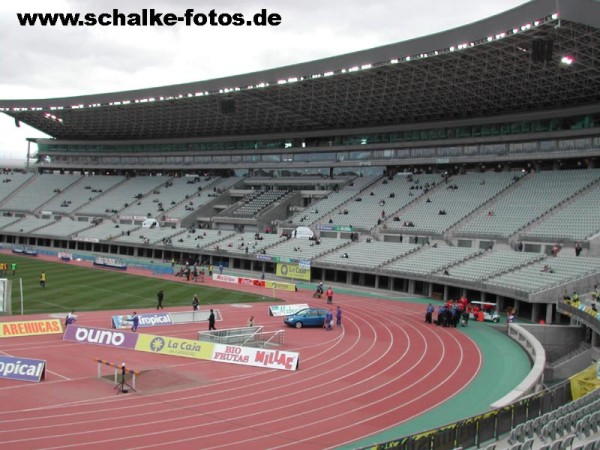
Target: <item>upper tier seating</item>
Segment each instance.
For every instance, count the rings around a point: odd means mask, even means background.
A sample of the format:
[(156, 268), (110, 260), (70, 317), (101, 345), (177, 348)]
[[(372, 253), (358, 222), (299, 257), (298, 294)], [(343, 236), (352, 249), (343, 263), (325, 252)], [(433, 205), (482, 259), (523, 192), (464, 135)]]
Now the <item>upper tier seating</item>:
[[(514, 289), (531, 293), (536, 292), (595, 273), (600, 272), (600, 258), (559, 256), (555, 258), (546, 258), (535, 263), (505, 274), (500, 275), (489, 279), (485, 283), (490, 286), (497, 286)], [(544, 271), (545, 266), (549, 267), (550, 271)]]
[(331, 192), (321, 199), (290, 218), (286, 222), (290, 224), (294, 224), (300, 226), (309, 226), (313, 224), (321, 218), (330, 213), (335, 209), (350, 199), (375, 181), (378, 178), (374, 176), (369, 176), (365, 177), (358, 177), (349, 182), (345, 185), (339, 188), (339, 192)]
[(6, 199), (11, 193), (16, 191), (24, 184), (34, 176), (32, 173), (21, 174), (19, 173), (12, 173), (10, 174), (0, 174), (0, 203)]
[(407, 256), (396, 260), (389, 264), (383, 266), (383, 269), (395, 272), (420, 275), (436, 273), (441, 271), (447, 267), (468, 259), (483, 252), (477, 249), (456, 247), (446, 247), (442, 246), (436, 248), (434, 247), (426, 248), (412, 253)]
[(404, 243), (397, 243), (374, 241), (370, 242), (362, 241), (350, 244), (339, 249), (328, 253), (323, 256), (318, 258), (316, 262), (329, 264), (338, 266), (360, 268), (375, 268), (390, 261), (395, 258), (405, 255), (418, 249), (419, 245)]
[(83, 177), (76, 183), (54, 197), (42, 206), (43, 209), (55, 213), (71, 213), (89, 201), (94, 199), (126, 179), (122, 176), (105, 176), (99, 175), (97, 176), (87, 176)]
[(150, 177), (133, 177), (123, 182), (111, 190), (101, 195), (85, 205), (77, 211), (77, 213), (101, 216), (110, 216), (142, 198), (147, 193), (151, 192), (170, 179), (170, 177), (160, 176), (154, 176)]
[[(398, 221), (390, 221), (386, 222), (387, 229), (397, 230), (413, 234), (425, 233), (430, 234), (441, 234), (495, 196), (514, 182), (515, 173), (509, 172), (500, 172), (498, 173), (471, 173), (450, 177), (448, 182), (437, 186), (434, 190), (422, 196), (413, 207), (399, 214)], [(405, 226), (408, 221), (413, 226)]]
[(259, 214), (259, 213), (270, 205), (284, 198), (289, 192), (285, 190), (272, 190), (270, 191), (257, 191), (248, 196), (243, 199), (243, 204), (232, 211), (233, 216), (246, 217), (253, 217)]
[(541, 218), (541, 222), (520, 237), (524, 240), (531, 238), (553, 241), (560, 241), (564, 240), (577, 241), (582, 241), (600, 232), (600, 184), (598, 182), (586, 192), (574, 198), (572, 202), (555, 213), (551, 213), (548, 217)]
[[(413, 176), (397, 175), (392, 179), (385, 177), (366, 189), (358, 196), (351, 201), (343, 203), (331, 216), (327, 216), (323, 219), (331, 219), (331, 224), (338, 226), (351, 226), (357, 229), (369, 230), (377, 226), (379, 222), (391, 216), (396, 212), (426, 192), (442, 180), (441, 175), (417, 175)], [(320, 223), (329, 223), (328, 220), (321, 220)]]
[(42, 174), (36, 176), (6, 199), (1, 206), (1, 210), (33, 212), (42, 205), (77, 181), (82, 176), (67, 174), (62, 175), (56, 174)]
[(507, 238), (534, 221), (539, 219), (542, 215), (596, 181), (600, 178), (600, 169), (591, 169), (589, 170), (570, 170), (533, 173), (524, 178), (509, 192), (501, 196), (490, 206), (489, 211), (482, 212), (479, 216), (468, 222), (458, 231), (456, 235), (464, 235), (486, 237), (502, 237)]
[(480, 256), (468, 260), (451, 268), (450, 275), (453, 278), (471, 281), (482, 281), (486, 279), (531, 263), (539, 259), (543, 258), (543, 255), (536, 253), (519, 252), (509, 251), (489, 251)]
[(271, 256), (309, 260), (317, 257), (330, 251), (343, 246), (351, 242), (350, 240), (342, 239), (337, 239), (323, 238), (318, 241), (305, 239), (297, 239), (291, 238), (285, 240), (279, 244), (268, 249), (267, 254)]
[(229, 253), (240, 254), (255, 254), (285, 239), (282, 237), (275, 234), (255, 233), (248, 232), (235, 234), (213, 245), (210, 249)]

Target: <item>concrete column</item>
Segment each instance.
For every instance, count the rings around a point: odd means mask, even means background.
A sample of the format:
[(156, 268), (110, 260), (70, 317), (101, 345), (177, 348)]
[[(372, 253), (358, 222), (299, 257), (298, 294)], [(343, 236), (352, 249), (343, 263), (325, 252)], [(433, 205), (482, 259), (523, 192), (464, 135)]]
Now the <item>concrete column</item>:
[(448, 299), (448, 292), (449, 290), (448, 285), (444, 285), (443, 300), (445, 303)]
[(554, 308), (554, 304), (550, 303), (548, 305), (547, 303), (546, 315), (546, 319), (545, 317), (546, 324), (550, 324), (554, 323), (554, 319), (553, 321), (554, 316), (553, 312)]
[(540, 304), (536, 303), (533, 303), (532, 305), (532, 309), (531, 318), (532, 322), (537, 323), (539, 322), (540, 318)]
[(598, 339), (599, 335), (595, 332), (592, 329), (592, 333), (591, 342), (592, 349), (598, 346)]
[(379, 275), (376, 275), (375, 278), (375, 289), (379, 289)]
[(346, 272), (346, 284), (350, 285), (352, 281), (352, 276), (351, 272)]
[(415, 284), (414, 280), (410, 279), (409, 281), (408, 279), (408, 287), (407, 292), (410, 294), (414, 294), (415, 290)]

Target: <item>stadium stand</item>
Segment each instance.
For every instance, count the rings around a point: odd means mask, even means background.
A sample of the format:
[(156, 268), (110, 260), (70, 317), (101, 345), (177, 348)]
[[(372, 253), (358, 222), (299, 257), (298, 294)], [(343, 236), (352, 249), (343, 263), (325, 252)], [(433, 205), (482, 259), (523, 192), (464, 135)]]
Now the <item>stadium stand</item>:
[(67, 214), (71, 213), (85, 204), (93, 200), (126, 179), (122, 176), (110, 176), (97, 175), (81, 177), (76, 183), (52, 198), (46, 203), (39, 208), (54, 213), (63, 214)]
[(453, 266), (449, 273), (452, 278), (473, 281), (481, 281), (499, 275), (503, 273), (512, 271), (518, 268), (529, 264), (543, 258), (543, 255), (536, 253), (532, 253), (508, 251), (499, 251), (497, 252), (486, 252), (482, 255), (471, 259)]
[(435, 248), (425, 248), (398, 259), (382, 267), (387, 271), (410, 274), (429, 274), (439, 272), (448, 267), (473, 257), (483, 251), (471, 248), (449, 247), (442, 246)]
[(596, 183), (586, 191), (573, 198), (572, 201), (543, 217), (528, 230), (520, 235), (520, 238), (524, 240), (545, 240), (550, 242), (571, 241), (583, 241), (600, 232), (600, 208), (597, 207), (600, 203), (600, 185)]
[(337, 239), (323, 238), (318, 240), (298, 239), (290, 238), (292, 239), (286, 239), (281, 243), (270, 248), (266, 252), (267, 255), (285, 258), (291, 258), (307, 260), (312, 259), (325, 254), (331, 251), (345, 246), (351, 242), (349, 239)]
[(32, 233), (54, 222), (51, 218), (40, 218), (33, 216), (26, 215), (22, 217), (17, 221), (11, 223), (3, 228), (3, 232)]
[[(600, 258), (577, 257), (564, 256), (555, 258), (547, 258), (535, 263), (499, 276), (493, 277), (486, 281), (486, 284), (493, 286), (501, 286), (509, 288), (514, 288), (530, 293), (535, 292), (573, 280), (592, 274), (600, 272)], [(544, 271), (545, 266), (549, 267), (549, 271)]]
[(172, 178), (164, 182), (161, 186), (156, 188), (151, 192), (120, 211), (120, 215), (151, 217), (158, 217), (164, 215), (166, 211), (181, 203), (185, 203), (189, 206), (194, 206), (194, 202), (190, 199), (214, 180), (203, 180), (199, 177), (183, 177), (181, 178)]
[(105, 220), (91, 228), (88, 228), (78, 232), (74, 239), (84, 241), (88, 240), (97, 242), (102, 241), (110, 241), (116, 237), (139, 228), (139, 225), (131, 224), (117, 224), (109, 220)]
[(269, 191), (255, 192), (242, 200), (242, 204), (231, 211), (234, 216), (247, 217), (252, 217), (258, 215), (266, 208), (276, 202), (280, 201), (290, 193), (285, 190), (273, 190)]
[[(197, 209), (205, 205), (216, 198), (217, 198), (225, 191), (231, 188), (240, 181), (241, 177), (226, 177), (228, 178), (206, 180), (211, 182), (208, 186), (208, 188), (200, 191), (188, 199), (166, 211), (164, 216), (171, 218), (180, 220), (189, 215), (193, 212), (192, 208)], [(189, 203), (193, 201), (193, 205)]]
[(254, 254), (259, 253), (284, 240), (285, 238), (274, 234), (254, 233), (247, 232), (230, 235), (212, 246), (215, 251), (222, 253), (241, 254)]
[(489, 207), (489, 211), (485, 211), (463, 226), (456, 234), (461, 235), (497, 237), (507, 238), (534, 221), (540, 219), (542, 215), (564, 202), (600, 179), (600, 170), (579, 171), (571, 170), (542, 172), (529, 175), (521, 180), (518, 186), (496, 199)]
[(193, 231), (187, 230), (173, 236), (168, 243), (164, 244), (167, 246), (186, 249), (203, 249), (212, 247), (219, 242), (236, 236), (236, 233), (232, 232), (223, 232), (219, 230), (202, 229), (198, 229)]
[[(309, 226), (313, 224), (323, 217), (329, 214), (335, 209), (352, 198), (356, 196), (363, 190), (376, 181), (380, 177), (374, 176), (367, 176), (365, 177), (359, 177), (349, 180), (344, 183), (344, 179), (340, 179), (340, 184), (338, 188), (338, 192), (330, 192), (318, 201), (312, 204), (307, 208), (289, 218), (285, 223), (292, 224), (296, 226)], [(331, 223), (335, 224), (332, 218)]]
[(80, 179), (81, 175), (71, 175), (45, 174), (35, 176), (17, 190), (0, 204), (1, 209), (11, 211), (20, 211), (32, 213), (42, 205)]
[[(405, 233), (416, 234), (435, 234), (440, 235), (450, 227), (465, 217), (505, 189), (513, 182), (514, 173), (507, 172), (489, 173), (484, 175), (477, 173), (472, 173), (450, 177), (443, 184), (439, 184), (431, 191), (424, 195), (408, 209), (398, 213), (399, 221), (390, 221), (386, 223), (388, 229), (401, 231)], [(405, 226), (408, 222), (412, 226)]]
[(10, 172), (12, 173), (4, 174), (0, 175), (0, 207), (6, 199), (15, 191), (17, 190), (32, 178), (35, 176), (31, 173), (26, 173)]
[(395, 243), (375, 241), (362, 241), (353, 243), (336, 250), (332, 251), (317, 259), (318, 263), (323, 263), (334, 267), (338, 266), (343, 267), (351, 267), (373, 269), (390, 262), (395, 259), (406, 255), (418, 249), (419, 245), (404, 243)]
[(153, 191), (171, 178), (164, 176), (151, 176), (149, 177), (133, 177), (123, 182), (89, 202), (80, 208), (77, 213), (82, 215), (105, 216), (111, 216), (115, 214), (135, 202), (139, 202), (145, 195)]
[(84, 230), (95, 226), (96, 224), (85, 221), (74, 220), (68, 217), (62, 217), (61, 219), (36, 230), (36, 234), (60, 237), (68, 237), (75, 235)]
[(440, 182), (442, 178), (439, 174), (431, 175), (424, 174), (414, 177), (408, 174), (401, 174), (394, 177), (384, 177), (374, 184), (361, 191), (359, 195), (346, 202), (324, 218), (326, 220), (318, 220), (322, 225), (331, 219), (334, 225), (351, 226), (358, 230), (370, 230), (374, 228), (420, 196), (424, 194), (436, 184)]
[[(49, 139), (31, 139), (38, 147), (31, 173), (3, 173), (0, 188), (0, 239), (1, 243), (138, 256), (161, 260), (224, 262), (226, 266), (275, 276), (274, 259), (311, 260), (311, 279), (405, 292), (411, 296), (430, 296), (442, 301), (464, 295), (476, 300), (491, 300), (504, 315), (539, 325), (544, 334), (554, 334), (556, 322), (576, 331), (575, 341), (585, 341), (586, 349), (575, 359), (599, 359), (600, 325), (590, 299), (578, 307), (560, 300), (565, 293), (591, 292), (600, 281), (600, 168), (600, 65), (597, 51), (600, 40), (600, 2), (574, 0), (558, 3), (554, 0), (533, 0), (505, 13), (454, 30), (365, 51), (230, 78), (117, 93), (82, 96), (81, 107), (73, 108), (72, 99), (0, 100), (0, 112), (49, 134)], [(526, 415), (539, 410), (540, 417), (525, 419), (518, 402), (505, 409), (488, 411), (477, 427), (461, 428), (467, 434), (494, 427), (488, 448), (598, 449), (599, 415), (578, 401), (549, 400), (555, 412), (534, 397), (527, 402)], [(400, 438), (377, 448), (449, 448), (457, 442), (439, 444), (434, 433), (419, 433), (420, 443)], [(568, 247), (577, 241), (584, 247), (582, 256), (548, 256), (548, 242)], [(277, 217), (263, 214), (270, 205), (293, 196)], [(224, 115), (218, 100), (224, 96), (235, 105), (234, 111)], [(308, 227), (314, 238), (293, 238), (295, 227)], [(48, 119), (47, 112), (58, 110), (67, 127)], [(88, 176), (89, 166), (114, 175)], [(510, 411), (510, 418), (485, 422), (487, 418)], [(148, 216), (158, 221), (150, 228), (140, 226)], [(439, 431), (442, 439), (459, 425)], [(542, 55), (535, 49), (541, 44), (547, 51)]]

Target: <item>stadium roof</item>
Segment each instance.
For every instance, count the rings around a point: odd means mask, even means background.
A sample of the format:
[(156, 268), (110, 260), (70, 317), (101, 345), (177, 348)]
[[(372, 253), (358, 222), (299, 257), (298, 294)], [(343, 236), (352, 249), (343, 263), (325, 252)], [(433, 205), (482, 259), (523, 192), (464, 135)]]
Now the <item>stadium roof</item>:
[(487, 117), (581, 107), (600, 112), (600, 2), (593, 0), (534, 0), (504, 13), (466, 26), (408, 41), (320, 60), (253, 73), (199, 82), (130, 91), (62, 98), (31, 100), (0, 100), (0, 111), (57, 139), (76, 140), (137, 140), (259, 135), (377, 127)]

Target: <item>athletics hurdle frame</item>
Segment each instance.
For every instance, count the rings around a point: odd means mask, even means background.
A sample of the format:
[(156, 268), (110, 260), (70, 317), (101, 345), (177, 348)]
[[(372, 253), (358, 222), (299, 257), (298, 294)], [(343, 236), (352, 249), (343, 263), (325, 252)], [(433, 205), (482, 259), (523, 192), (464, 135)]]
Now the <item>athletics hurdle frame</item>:
[[(126, 373), (132, 374), (132, 385), (130, 386), (132, 390), (136, 391), (136, 378), (141, 375), (141, 372), (139, 371), (127, 368), (125, 364), (117, 364), (98, 358), (94, 358), (94, 360), (97, 364), (97, 378), (102, 378), (102, 366), (108, 366), (114, 368), (114, 382), (116, 386), (127, 384), (124, 381), (124, 377)], [(119, 374), (120, 372), (123, 378), (121, 382), (119, 382)]]

